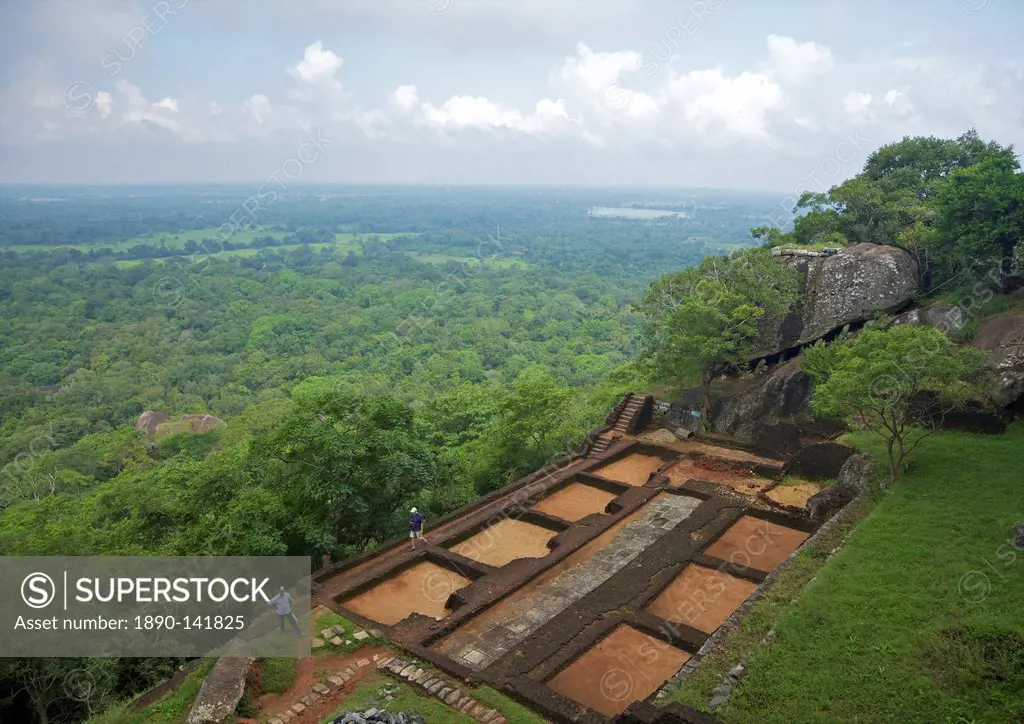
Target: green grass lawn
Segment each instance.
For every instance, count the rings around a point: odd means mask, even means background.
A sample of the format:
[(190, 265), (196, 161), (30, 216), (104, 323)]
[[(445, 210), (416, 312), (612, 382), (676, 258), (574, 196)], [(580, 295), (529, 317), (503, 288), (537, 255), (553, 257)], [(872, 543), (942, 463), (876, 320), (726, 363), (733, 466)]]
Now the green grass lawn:
[[(1016, 423), (1004, 437), (951, 432), (939, 433), (923, 443), (903, 481), (884, 497), (851, 534), (845, 547), (829, 560), (795, 602), (777, 613), (775, 642), (753, 656), (748, 673), (728, 703), (717, 712), (725, 722), (955, 722), (1018, 723), (1024, 720), (1024, 552), (1011, 547), (1014, 524), (1024, 518), (1024, 424)], [(873, 439), (859, 434), (852, 441), (881, 457), (882, 452)]]
[(261, 684), (263, 691), (273, 693), (281, 693), (287, 691), (294, 683), (296, 679), (299, 659), (291, 657), (275, 657), (262, 659)]

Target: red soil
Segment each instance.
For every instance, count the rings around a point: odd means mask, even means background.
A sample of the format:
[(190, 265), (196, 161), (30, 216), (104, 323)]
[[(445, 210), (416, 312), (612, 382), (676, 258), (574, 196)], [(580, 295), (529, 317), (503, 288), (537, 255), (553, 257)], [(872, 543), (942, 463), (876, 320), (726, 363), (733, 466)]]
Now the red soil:
[(752, 496), (772, 483), (772, 481), (755, 475), (749, 471), (739, 470), (719, 461), (709, 458), (690, 459), (686, 458), (673, 465), (665, 473), (672, 482), (672, 487), (679, 487), (685, 484), (689, 479), (700, 479), (728, 486), (739, 492)]
[(506, 518), (488, 526), (472, 537), (451, 547), (450, 550), (484, 564), (499, 567), (519, 558), (540, 558), (550, 553), (547, 543), (557, 532), (533, 524)]
[(784, 505), (792, 506), (803, 509), (808, 499), (823, 489), (824, 487), (810, 482), (791, 485), (779, 485), (765, 493), (766, 497), (775, 502)]
[(435, 618), (447, 615), (445, 605), (451, 593), (469, 584), (470, 580), (448, 569), (429, 561), (421, 561), (413, 566), (387, 578), (368, 590), (344, 601), (342, 605), (368, 619), (386, 625), (392, 625), (404, 619), (414, 612)]
[(617, 715), (634, 702), (647, 698), (680, 669), (690, 655), (627, 625), (623, 624), (556, 675), (549, 683), (550, 688), (562, 695), (610, 717)]
[(472, 642), (477, 641), (483, 632), (517, 618), (522, 614), (522, 600), (538, 590), (547, 586), (564, 572), (585, 563), (600, 550), (614, 541), (621, 531), (630, 523), (643, 515), (646, 508), (652, 501), (648, 502), (588, 543), (523, 586), (501, 601), (455, 630), (432, 647), (446, 653), (453, 654)]
[(708, 633), (713, 633), (756, 588), (756, 584), (713, 569), (688, 564), (680, 573), (647, 608), (651, 613), (667, 620), (686, 624)]
[(608, 503), (615, 498), (617, 494), (578, 482), (574, 482), (540, 501), (531, 509), (574, 522), (594, 513), (603, 513)]
[(664, 460), (657, 456), (638, 453), (634, 453), (612, 463), (592, 471), (595, 474), (608, 479), (636, 486), (642, 486), (647, 482), (649, 475), (657, 470), (664, 464)]
[(810, 534), (781, 526), (750, 516), (743, 516), (735, 523), (714, 543), (705, 550), (705, 554), (725, 560), (741, 566), (753, 568), (761, 571), (770, 572), (795, 550)]

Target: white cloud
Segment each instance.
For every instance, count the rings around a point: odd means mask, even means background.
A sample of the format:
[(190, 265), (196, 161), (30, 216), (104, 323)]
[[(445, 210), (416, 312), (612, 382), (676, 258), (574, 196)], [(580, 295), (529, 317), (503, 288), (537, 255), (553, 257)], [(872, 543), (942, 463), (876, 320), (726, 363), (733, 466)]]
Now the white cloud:
[(347, 96), (342, 84), (336, 77), (337, 72), (341, 69), (344, 63), (343, 59), (330, 50), (324, 48), (321, 41), (316, 41), (305, 48), (303, 59), (287, 69), (288, 74), (296, 81), (297, 87), (291, 94), (293, 98), (305, 103), (335, 103), (345, 100)]
[(871, 94), (857, 91), (851, 91), (843, 98), (843, 108), (846, 113), (852, 116), (857, 116), (864, 115), (868, 110), (872, 102), (872, 98)]
[(268, 98), (262, 94), (255, 94), (241, 103), (246, 112), (257, 124), (262, 125), (269, 120), (272, 114), (271, 104)]
[(178, 100), (172, 98), (166, 97), (153, 104), (153, 108), (158, 109), (163, 109), (168, 110), (174, 113), (178, 113)]
[(482, 130), (507, 130), (528, 133), (553, 133), (575, 123), (569, 116), (564, 99), (554, 100), (546, 98), (537, 101), (532, 113), (526, 114), (514, 109), (505, 108), (485, 97), (453, 96), (439, 106), (420, 101), (413, 86), (401, 86), (391, 95), (396, 103), (408, 113), (415, 113), (419, 123), (438, 130), (458, 130), (470, 128)]
[(593, 91), (598, 91), (606, 85), (618, 79), (628, 71), (634, 71), (638, 69), (641, 54), (633, 51), (595, 52), (584, 43), (577, 43), (575, 54), (566, 58), (557, 73), (558, 78), (572, 85), (579, 85)]
[(95, 102), (95, 106), (98, 110), (102, 118), (106, 118), (110, 116), (112, 108), (112, 97), (110, 93), (106, 91), (100, 91), (96, 93)]
[(734, 77), (726, 76), (720, 68), (690, 72), (681, 76), (673, 76), (669, 82), (667, 92), (671, 105), (680, 108), (684, 117), (696, 128), (701, 131), (725, 130), (741, 137), (760, 138), (767, 136), (766, 122), (768, 113), (782, 105), (783, 95), (779, 86), (761, 74), (746, 72)]
[(828, 47), (815, 42), (798, 42), (792, 38), (771, 34), (767, 39), (769, 58), (766, 66), (768, 74), (786, 83), (801, 84), (814, 77), (829, 72), (835, 66), (831, 51)]
[(412, 85), (401, 85), (392, 93), (391, 100), (402, 112), (409, 112), (418, 105), (419, 100), (416, 87)]
[(289, 68), (289, 74), (301, 83), (310, 84), (318, 84), (333, 81), (335, 73), (343, 66), (343, 60), (331, 51), (324, 49), (321, 41), (317, 41), (305, 48), (303, 60)]

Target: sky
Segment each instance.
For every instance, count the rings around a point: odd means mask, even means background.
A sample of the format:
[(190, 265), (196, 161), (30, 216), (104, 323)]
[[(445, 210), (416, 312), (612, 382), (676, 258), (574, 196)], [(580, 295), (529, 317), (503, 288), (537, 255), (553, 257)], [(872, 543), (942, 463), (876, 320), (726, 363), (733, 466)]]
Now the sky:
[(1024, 148), (1024, 1), (1004, 0), (0, 0), (0, 182), (119, 183), (235, 182), (448, 184), (691, 187), (784, 191), (823, 190), (857, 173), (872, 150), (908, 135), (957, 136), (973, 126), (985, 139)]

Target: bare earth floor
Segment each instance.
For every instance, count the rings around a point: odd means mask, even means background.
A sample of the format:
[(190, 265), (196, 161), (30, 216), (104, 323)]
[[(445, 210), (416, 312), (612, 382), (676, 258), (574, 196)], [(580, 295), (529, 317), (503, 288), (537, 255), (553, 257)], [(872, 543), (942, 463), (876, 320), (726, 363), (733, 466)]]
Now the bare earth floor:
[(650, 474), (656, 471), (666, 462), (657, 456), (640, 453), (634, 453), (610, 464), (594, 470), (593, 473), (602, 477), (636, 486), (643, 486), (647, 481)]
[(615, 498), (617, 494), (578, 482), (574, 482), (540, 501), (533, 506), (533, 510), (557, 517), (570, 522), (575, 522), (589, 515), (597, 513), (603, 513), (608, 503)]
[(680, 669), (690, 657), (687, 653), (624, 624), (618, 626), (607, 636), (555, 676), (549, 683), (550, 688), (562, 695), (610, 717), (619, 714), (633, 703), (649, 696)]
[(666, 620), (689, 625), (707, 633), (713, 633), (756, 588), (756, 584), (713, 569), (690, 564), (686, 566), (646, 609), (652, 613)]
[(693, 459), (683, 459), (665, 471), (666, 476), (672, 481), (672, 487), (679, 487), (685, 484), (689, 479), (699, 479), (729, 486), (746, 495), (754, 495), (769, 485), (773, 481), (741, 472), (709, 470), (696, 464)]
[(791, 485), (779, 485), (769, 491), (765, 494), (769, 499), (780, 504), (792, 506), (803, 509), (809, 499), (814, 495), (822, 490), (823, 486), (808, 482)]
[(344, 601), (342, 605), (368, 619), (386, 625), (393, 625), (415, 612), (435, 618), (447, 615), (445, 604), (451, 593), (468, 585), (470, 580), (448, 569), (428, 561), (422, 561), (384, 580), (368, 590)]
[(767, 572), (772, 570), (795, 550), (808, 537), (808, 533), (781, 526), (750, 516), (743, 516), (735, 523), (716, 541), (706, 549), (705, 554), (742, 566)]
[(546, 543), (555, 536), (556, 532), (543, 527), (513, 519), (507, 518), (486, 527), (474, 536), (451, 547), (450, 550), (484, 564), (499, 567), (519, 558), (539, 558), (551, 553)]

